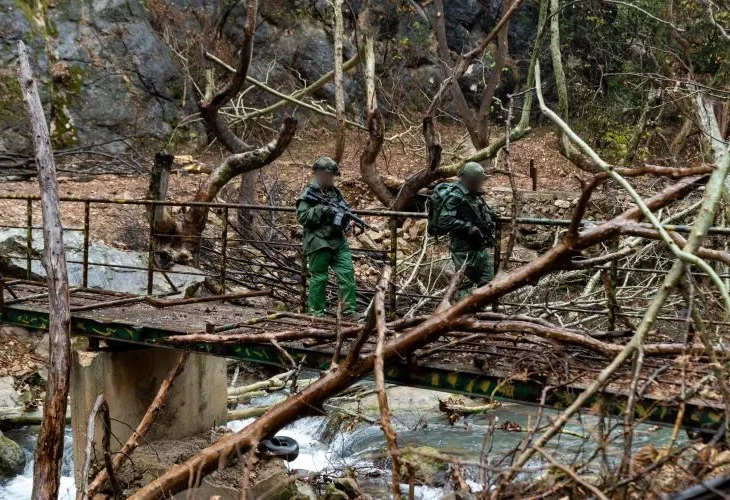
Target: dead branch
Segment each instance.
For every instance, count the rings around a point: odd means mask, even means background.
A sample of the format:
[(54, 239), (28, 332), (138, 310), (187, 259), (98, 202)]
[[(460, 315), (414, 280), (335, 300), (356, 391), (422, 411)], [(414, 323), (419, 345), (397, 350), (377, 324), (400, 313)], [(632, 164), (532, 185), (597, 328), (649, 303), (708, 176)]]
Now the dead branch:
[(385, 341), (385, 312), (384, 301), (388, 284), (392, 273), (390, 266), (383, 269), (381, 281), (377, 289), (373, 304), (376, 321), (377, 341), (375, 352), (374, 375), (380, 414), (380, 424), (387, 442), (392, 461), (392, 490), (395, 499), (400, 496), (400, 474), (401, 467), (397, 442), (397, 436), (392, 426), (385, 387), (383, 348)]
[(89, 485), (87, 481), (94, 454), (93, 447), (95, 435), (95, 423), (97, 416), (101, 415), (104, 427), (102, 441), (102, 447), (106, 472), (109, 476), (114, 498), (121, 498), (121, 491), (114, 473), (110, 450), (111, 422), (108, 404), (103, 394), (100, 394), (95, 401), (88, 419), (87, 430), (87, 441), (85, 454), (86, 456), (82, 471), (83, 490), (78, 493), (77, 498), (84, 500), (91, 498), (89, 494)]
[(54, 159), (50, 143), (50, 137), (36, 83), (30, 65), (27, 51), (23, 42), (18, 40), (18, 78), (27, 114), (33, 133), (43, 216), (43, 232), (44, 248), (43, 263), (47, 275), (49, 294), (49, 334), (50, 348), (49, 375), (44, 406), (45, 410), (38, 438), (34, 465), (32, 498), (36, 500), (57, 499), (60, 479), (60, 463), (63, 453), (63, 444), (70, 371), (70, 313), (68, 277), (59, 204), (58, 186)]
[(423, 188), (440, 177), (437, 172), (441, 162), (441, 158), (442, 148), (440, 142), (439, 135), (436, 129), (434, 118), (429, 115), (423, 118), (422, 129), (428, 155), (428, 163), (427, 168), (419, 171), (409, 177), (403, 184), (391, 205), (391, 209), (397, 211), (402, 210), (406, 210), (418, 192)]
[(252, 56), (253, 43), (258, 0), (247, 1), (247, 12), (242, 43), (240, 50), (240, 56), (237, 69), (231, 80), (218, 92), (211, 96), (207, 96), (199, 102), (199, 110), (204, 122), (213, 135), (222, 143), (227, 150), (233, 153), (240, 153), (250, 150), (251, 146), (246, 143), (233, 132), (225, 120), (219, 115), (219, 110), (242, 90), (245, 83)]
[[(498, 321), (481, 321), (470, 319), (463, 319), (453, 322), (453, 328), (459, 331), (491, 333), (526, 333), (562, 344), (578, 346), (597, 352), (608, 357), (617, 355), (623, 351), (624, 346), (601, 341), (596, 338), (609, 337), (606, 333), (597, 333), (595, 337), (581, 332), (552, 325), (548, 326), (527, 321), (502, 320)], [(685, 353), (696, 355), (703, 355), (707, 352), (704, 346), (687, 347), (678, 343), (664, 343), (660, 344), (648, 344), (643, 346), (645, 355), (650, 356), (660, 356), (677, 355)], [(718, 347), (717, 352), (723, 352)]]
[(578, 484), (592, 493), (600, 500), (608, 500), (608, 497), (596, 487), (584, 480), (572, 469), (560, 463), (551, 455), (541, 448), (536, 447), (536, 451), (546, 459), (552, 466), (557, 468), (562, 471)]
[[(558, 433), (573, 414), (608, 381), (612, 374), (642, 345), (661, 308), (672, 290), (683, 276), (686, 264), (682, 258), (677, 258), (646, 312), (633, 337), (620, 353), (601, 372), (596, 379), (550, 426), (531, 447), (523, 451), (515, 461), (509, 472), (503, 474), (498, 487), (494, 493), (495, 497), (501, 494), (505, 486), (525, 464), (538, 448), (543, 446)], [(711, 175), (704, 195), (701, 209), (687, 243), (683, 248), (684, 252), (695, 252), (700, 245), (707, 231), (714, 219), (718, 204), (722, 195), (722, 187), (730, 169), (730, 154), (726, 151), (724, 157), (718, 160), (717, 167)], [(538, 97), (544, 110), (544, 104), (538, 87)], [(600, 161), (595, 162), (600, 165)]]
[[(155, 397), (145, 413), (139, 424), (118, 453), (114, 457), (111, 470), (118, 470), (124, 462), (134, 451), (139, 445), (140, 440), (144, 437), (150, 428), (154, 423), (158, 414), (164, 404), (170, 389), (175, 379), (183, 370), (190, 353), (186, 352), (182, 353), (176, 364), (171, 370), (161, 384)], [(101, 489), (106, 481), (110, 479), (109, 471), (103, 469), (97, 475), (88, 487), (88, 497), (92, 499), (97, 492)]]
[[(489, 117), (493, 98), (502, 75), (502, 70), (507, 55), (507, 35), (509, 27), (509, 20), (519, 7), (523, 0), (518, 0), (505, 2), (501, 17), (496, 26), (479, 42), (475, 48), (466, 54), (460, 56), (456, 62), (452, 59), (447, 41), (443, 0), (434, 0), (434, 7), (435, 18), (434, 27), (441, 63), (441, 67), (444, 80), (450, 81), (451, 94), (460, 117), (464, 123), (470, 136), (472, 142), (477, 149), (482, 149), (489, 145), (490, 122)], [(478, 114), (472, 111), (459, 85), (459, 78), (464, 74), (471, 63), (482, 56), (491, 42), (496, 36), (498, 39), (495, 66), (490, 74), (482, 99)]]
[(365, 68), (366, 108), (368, 135), (368, 141), (360, 157), (360, 170), (362, 178), (376, 198), (387, 207), (393, 203), (394, 196), (376, 169), (376, 160), (381, 151), (384, 140), (385, 126), (384, 118), (378, 107), (375, 79), (375, 68), (374, 39), (371, 26), (367, 25), (370, 21), (370, 17), (366, 9), (360, 20), (363, 25), (363, 30), (366, 34), (364, 48)]
[[(279, 157), (289, 145), (296, 131), (297, 120), (288, 116), (284, 122), (277, 138), (273, 140), (268, 144), (260, 148), (245, 152), (231, 155), (218, 167), (205, 180), (194, 197), (194, 201), (212, 201), (220, 189), (235, 177), (247, 172), (251, 172), (271, 163)], [(186, 213), (182, 225), (181, 233), (188, 236), (200, 235), (206, 223), (209, 208), (205, 206), (193, 206)]]

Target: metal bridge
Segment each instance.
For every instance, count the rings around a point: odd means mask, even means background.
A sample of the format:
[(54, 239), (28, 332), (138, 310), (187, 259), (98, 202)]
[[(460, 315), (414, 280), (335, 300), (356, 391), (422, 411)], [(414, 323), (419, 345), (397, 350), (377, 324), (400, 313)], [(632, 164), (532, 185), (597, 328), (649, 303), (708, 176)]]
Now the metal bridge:
[[(179, 298), (182, 291), (174, 282), (175, 269), (160, 269), (155, 262), (155, 236), (146, 221), (145, 208), (159, 204), (184, 207), (197, 204), (138, 200), (62, 198), (62, 214), (78, 210), (83, 226), (66, 230), (83, 234), (82, 259), (68, 261), (81, 268), (79, 283), (71, 283), (72, 334), (88, 337), (91, 348), (98, 348), (100, 340), (110, 350), (125, 343), (174, 349), (165, 338), (203, 332), (226, 335), (248, 332), (263, 339), (244, 343), (192, 344), (185, 349), (262, 364), (290, 366), (292, 362), (315, 370), (327, 370), (333, 357), (334, 342), (315, 339), (274, 344), (262, 338), (268, 333), (311, 328), (333, 331), (336, 321), (248, 305), (244, 302), (254, 296), (296, 297), (304, 303), (307, 282), (306, 263), (295, 244), (273, 238), (250, 241), (232, 233), (229, 217), (242, 207), (278, 218), (275, 226), (294, 225), (291, 207), (256, 206), (210, 203), (211, 215), (202, 244), (209, 258), (197, 274), (221, 284), (221, 288), (245, 284), (249, 291), (197, 298)], [(386, 378), (392, 383), (482, 397), (545, 405), (559, 409), (569, 405), (611, 359), (581, 348), (497, 335), (473, 335), (452, 331), (412, 355), (386, 367)], [(637, 419), (696, 430), (714, 430), (723, 422), (725, 409), (715, 388), (709, 363), (700, 361), (689, 366), (671, 358), (647, 358), (640, 379), (640, 395), (634, 410)], [(5, 276), (0, 287), (0, 322), (41, 330), (48, 328), (47, 286), (32, 270), (39, 260), (33, 233), (40, 230), (33, 217), (39, 199), (33, 196), (0, 196), (0, 206), (25, 204), (25, 221), (0, 225), (0, 229), (22, 230), (26, 251), (4, 256), (12, 261), (24, 263), (23, 276)], [(511, 314), (544, 312), (553, 315), (562, 311), (585, 326), (611, 324), (617, 320), (641, 317), (641, 304), (615, 300), (616, 274), (630, 272), (661, 276), (666, 270), (620, 267), (616, 264), (598, 266), (599, 271), (613, 273), (614, 300), (577, 307), (562, 292), (560, 305), (546, 299), (534, 301), (508, 296), (494, 307)], [(131, 266), (91, 260), (90, 245), (95, 239), (93, 213), (96, 206), (130, 210), (138, 222), (136, 231), (148, 235), (146, 266)], [(363, 217), (386, 219), (389, 237), (383, 248), (355, 247), (352, 253), (379, 261), (388, 260), (397, 272), (404, 262), (402, 220), (424, 218), (425, 214), (381, 211), (357, 211)], [(134, 294), (89, 287), (89, 272), (96, 267), (117, 267), (147, 275), (147, 294)], [(621, 416), (627, 409), (629, 368), (619, 373), (599, 396), (587, 402), (587, 410)], [(390, 284), (389, 303), (392, 315), (402, 306), (432, 307), (438, 297), (399, 288), (395, 280)], [(669, 309), (657, 323), (669, 330), (686, 325), (686, 318)], [(563, 227), (570, 221), (520, 217), (518, 224)], [(375, 290), (366, 282), (358, 283), (362, 301), (367, 300)], [(241, 258), (241, 250), (258, 249), (255, 257)], [(712, 228), (711, 234), (727, 235), (727, 228)], [(708, 323), (723, 327), (726, 323), (708, 318)], [(283, 248), (286, 253), (268, 254), (268, 250)], [(681, 226), (670, 227), (678, 232), (689, 230)], [(502, 252), (495, 251), (496, 266)], [(614, 337), (620, 343), (622, 336), (620, 330)], [(363, 352), (375, 347), (368, 343)]]

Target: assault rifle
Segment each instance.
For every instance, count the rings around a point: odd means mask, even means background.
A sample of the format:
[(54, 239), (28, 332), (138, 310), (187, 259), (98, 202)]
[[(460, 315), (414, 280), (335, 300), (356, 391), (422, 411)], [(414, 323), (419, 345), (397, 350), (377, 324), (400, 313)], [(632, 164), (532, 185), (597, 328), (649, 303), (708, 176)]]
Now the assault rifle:
[(344, 232), (348, 231), (352, 222), (359, 230), (359, 234), (364, 233), (365, 229), (374, 229), (361, 218), (354, 214), (343, 200), (336, 202), (332, 201), (309, 190), (305, 197), (305, 201), (314, 204), (322, 204), (331, 207), (335, 213), (333, 224), (338, 227)]

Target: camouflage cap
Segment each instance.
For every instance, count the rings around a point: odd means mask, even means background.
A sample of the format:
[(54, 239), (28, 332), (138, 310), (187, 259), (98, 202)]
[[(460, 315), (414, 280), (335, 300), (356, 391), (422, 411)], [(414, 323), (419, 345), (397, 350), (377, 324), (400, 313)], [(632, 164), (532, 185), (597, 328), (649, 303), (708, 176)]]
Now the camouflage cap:
[(317, 159), (314, 163), (312, 167), (314, 171), (324, 171), (339, 176), (340, 174), (339, 168), (337, 163), (329, 157), (324, 156)]
[(485, 171), (483, 167), (478, 163), (471, 161), (463, 165), (458, 174), (459, 177), (465, 176), (470, 177), (475, 177), (486, 178), (487, 176)]

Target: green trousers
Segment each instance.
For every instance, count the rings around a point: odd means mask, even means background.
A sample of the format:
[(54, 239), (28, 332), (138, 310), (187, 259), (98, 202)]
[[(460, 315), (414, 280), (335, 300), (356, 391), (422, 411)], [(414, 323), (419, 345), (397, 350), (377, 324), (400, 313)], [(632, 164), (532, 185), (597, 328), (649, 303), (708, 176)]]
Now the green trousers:
[[(464, 272), (465, 275), (473, 285), (482, 286), (491, 281), (494, 277), (493, 262), (492, 256), (487, 248), (483, 248), (479, 250), (464, 252), (451, 252), (451, 256), (457, 271), (461, 268), (466, 261)], [(462, 298), (469, 293), (472, 286), (468, 284), (461, 287), (458, 297)]]
[(354, 272), (351, 252), (347, 242), (344, 238), (338, 249), (322, 248), (313, 252), (308, 255), (310, 276), (308, 304), (309, 314), (316, 316), (323, 316), (327, 307), (326, 290), (329, 270), (331, 267), (337, 277), (340, 292), (340, 298), (343, 303), (342, 315), (351, 315), (356, 313), (356, 298)]

